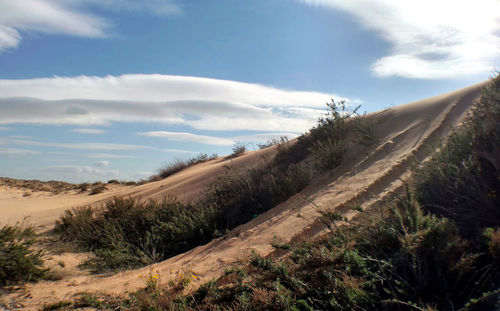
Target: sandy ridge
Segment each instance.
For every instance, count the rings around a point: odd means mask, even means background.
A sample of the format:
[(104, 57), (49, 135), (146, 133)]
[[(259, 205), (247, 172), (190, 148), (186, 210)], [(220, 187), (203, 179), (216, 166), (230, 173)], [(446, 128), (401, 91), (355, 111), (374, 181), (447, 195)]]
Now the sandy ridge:
[[(392, 108), (376, 113), (379, 121), (376, 126), (377, 143), (348, 153), (341, 166), (332, 172), (327, 173), (300, 193), (251, 221), (234, 229), (226, 236), (157, 264), (137, 270), (122, 272), (108, 277), (80, 275), (69, 279), (56, 282), (42, 282), (28, 286), (28, 290), (33, 298), (25, 301), (27, 309), (35, 309), (43, 303), (57, 299), (70, 298), (73, 294), (84, 291), (100, 291), (110, 293), (122, 293), (126, 291), (133, 291), (145, 284), (137, 275), (146, 274), (151, 268), (160, 273), (162, 282), (167, 281), (172, 275), (171, 271), (191, 270), (198, 276), (201, 282), (217, 276), (232, 263), (245, 259), (253, 249), (264, 256), (274, 251), (270, 244), (274, 237), (284, 241), (308, 239), (324, 231), (326, 227), (318, 219), (318, 209), (329, 209), (339, 211), (350, 217), (355, 214), (349, 207), (355, 203), (367, 208), (400, 188), (403, 183), (410, 175), (409, 169), (412, 161), (422, 161), (433, 148), (435, 142), (448, 134), (452, 127), (461, 121), (486, 82), (482, 82), (464, 89), (416, 102)], [(159, 198), (167, 193), (182, 196), (199, 194), (204, 183), (223, 170), (226, 165), (247, 165), (272, 151), (264, 150), (250, 153), (231, 162), (214, 160), (189, 169), (159, 182), (137, 187), (133, 189), (121, 189), (109, 195), (97, 198), (92, 204), (101, 203), (116, 195), (132, 196), (142, 198)]]

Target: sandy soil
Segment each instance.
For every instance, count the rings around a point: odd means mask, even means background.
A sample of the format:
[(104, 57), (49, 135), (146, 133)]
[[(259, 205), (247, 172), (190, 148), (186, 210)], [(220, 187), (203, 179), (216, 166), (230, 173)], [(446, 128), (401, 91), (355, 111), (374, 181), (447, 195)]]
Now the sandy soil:
[[(319, 219), (319, 210), (336, 210), (351, 218), (356, 213), (350, 208), (354, 203), (366, 208), (401, 188), (402, 184), (409, 176), (409, 167), (413, 160), (422, 161), (434, 147), (434, 143), (448, 134), (453, 126), (461, 121), (486, 82), (483, 82), (457, 91), (375, 113), (377, 117), (375, 144), (348, 153), (341, 166), (332, 172), (328, 172), (305, 190), (248, 223), (234, 229), (226, 236), (160, 263), (137, 270), (123, 272), (108, 276), (90, 276), (73, 269), (59, 281), (47, 281), (27, 285), (24, 291), (29, 293), (28, 298), (20, 292), (8, 295), (4, 299), (20, 302), (24, 308), (36, 310), (46, 302), (69, 298), (76, 293), (85, 291), (92, 292), (117, 293), (131, 292), (145, 285), (145, 281), (138, 276), (147, 274), (152, 269), (160, 273), (162, 282), (166, 282), (179, 271), (192, 271), (198, 278), (197, 282), (202, 282), (217, 276), (233, 263), (244, 260), (253, 250), (265, 256), (274, 251), (270, 244), (275, 237), (283, 241), (310, 239), (326, 229)], [(228, 165), (249, 165), (274, 151), (270, 149), (252, 152), (233, 160), (215, 160), (195, 166), (161, 181), (134, 187), (116, 187), (105, 193), (91, 197), (79, 194), (54, 195), (42, 194), (25, 197), (20, 190), (0, 188), (0, 222), (20, 220), (29, 214), (31, 221), (48, 228), (60, 213), (69, 207), (86, 204), (99, 204), (115, 196), (129, 196), (158, 199), (166, 195), (175, 195), (182, 199), (202, 193), (204, 186)], [(74, 255), (64, 254), (66, 261), (71, 262)]]

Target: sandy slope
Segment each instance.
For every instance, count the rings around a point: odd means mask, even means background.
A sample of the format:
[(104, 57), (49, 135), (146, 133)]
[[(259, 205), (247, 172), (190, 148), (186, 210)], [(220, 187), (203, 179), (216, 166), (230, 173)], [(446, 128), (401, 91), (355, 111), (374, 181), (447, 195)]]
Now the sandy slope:
[(108, 191), (95, 195), (73, 191), (57, 194), (42, 191), (34, 192), (29, 196), (24, 196), (26, 190), (0, 185), (0, 224), (20, 222), (27, 217), (29, 222), (45, 228), (50, 228), (63, 211), (70, 208), (87, 205), (98, 206), (116, 197), (131, 197), (160, 200), (167, 196), (175, 196), (180, 199), (194, 198), (203, 192), (206, 185), (212, 181), (218, 173), (223, 172), (228, 166), (237, 167), (250, 165), (273, 152), (273, 148), (251, 152), (234, 159), (221, 158), (194, 166), (163, 180), (149, 183), (140, 186), (106, 185)]
[[(449, 133), (451, 127), (459, 123), (485, 83), (481, 83), (455, 92), (377, 112), (376, 136), (378, 141), (372, 146), (349, 152), (342, 165), (334, 171), (326, 174), (312, 185), (290, 199), (246, 224), (236, 228), (225, 237), (150, 267), (120, 273), (110, 276), (75, 275), (57, 282), (42, 282), (26, 287), (32, 298), (23, 300), (27, 307), (35, 309), (44, 302), (71, 296), (75, 293), (85, 291), (98, 291), (116, 293), (134, 290), (144, 285), (144, 280), (139, 278), (139, 274), (147, 274), (150, 268), (160, 272), (162, 282), (174, 276), (172, 272), (190, 270), (199, 277), (200, 282), (216, 276), (232, 263), (246, 258), (253, 249), (264, 256), (273, 251), (270, 242), (276, 237), (284, 241), (306, 239), (326, 230), (318, 219), (318, 210), (335, 209), (349, 216), (354, 214), (348, 207), (355, 203), (367, 208), (372, 204), (399, 188), (408, 176), (410, 163), (415, 160), (422, 161), (433, 147), (433, 142)], [(182, 198), (200, 193), (207, 182), (231, 162), (216, 160), (192, 168), (159, 182), (132, 188), (114, 189), (111, 195), (130, 195), (145, 198), (159, 198), (166, 194), (175, 194)], [(62, 202), (47, 214), (39, 213), (35, 206), (23, 210), (34, 213), (32, 219), (46, 225), (60, 211), (76, 203), (92, 203), (108, 200), (111, 194), (105, 194), (90, 202), (66, 199), (65, 195), (51, 202)], [(20, 197), (5, 199), (3, 194), (0, 198), (1, 216), (0, 221), (4, 220), (7, 203), (15, 205), (17, 201), (31, 200), (34, 205), (38, 201), (49, 204), (48, 198), (30, 199)], [(251, 153), (234, 160), (233, 165), (247, 165), (273, 150), (264, 150)]]

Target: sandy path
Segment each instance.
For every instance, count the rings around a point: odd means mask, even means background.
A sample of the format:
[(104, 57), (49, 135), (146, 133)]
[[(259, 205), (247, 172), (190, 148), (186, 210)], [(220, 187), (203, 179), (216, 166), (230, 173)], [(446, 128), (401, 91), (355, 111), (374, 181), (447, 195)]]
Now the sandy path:
[[(28, 309), (35, 309), (45, 302), (65, 298), (82, 291), (116, 293), (135, 290), (144, 285), (144, 281), (137, 276), (147, 274), (150, 268), (159, 271), (163, 282), (167, 281), (172, 275), (171, 271), (192, 270), (199, 278), (199, 282), (205, 281), (220, 274), (229, 264), (245, 259), (253, 249), (264, 256), (273, 251), (270, 242), (276, 237), (284, 241), (306, 239), (322, 232), (325, 228), (318, 219), (318, 209), (335, 209), (350, 217), (354, 212), (347, 207), (355, 203), (365, 208), (401, 187), (402, 183), (409, 175), (409, 164), (414, 160), (422, 160), (433, 147), (432, 143), (448, 134), (452, 126), (460, 122), (485, 83), (481, 83), (461, 90), (379, 112), (376, 128), (377, 141), (373, 146), (347, 154), (343, 164), (331, 173), (327, 173), (314, 184), (288, 200), (244, 225), (237, 227), (226, 236), (155, 265), (136, 270), (122, 272), (108, 277), (83, 275), (56, 282), (43, 282), (28, 285), (28, 290), (33, 298), (24, 301)], [(143, 197), (154, 196), (170, 191), (181, 191), (182, 185), (177, 183), (182, 181), (193, 194), (200, 190), (188, 180), (208, 171), (211, 176), (223, 168), (223, 163), (206, 163), (171, 179), (176, 181), (166, 180), (161, 182), (160, 190), (153, 190), (160, 185), (134, 189), (134, 194)], [(240, 159), (241, 163), (256, 160), (261, 154), (257, 152)]]

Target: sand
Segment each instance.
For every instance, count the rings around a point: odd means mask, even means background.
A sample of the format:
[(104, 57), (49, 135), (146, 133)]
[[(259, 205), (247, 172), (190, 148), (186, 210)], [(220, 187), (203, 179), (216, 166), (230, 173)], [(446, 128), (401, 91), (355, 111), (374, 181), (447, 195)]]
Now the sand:
[[(438, 141), (446, 136), (452, 128), (461, 122), (486, 81), (457, 91), (374, 113), (377, 118), (374, 144), (348, 152), (340, 167), (331, 172), (327, 172), (302, 192), (249, 222), (234, 229), (226, 236), (152, 266), (107, 276), (92, 276), (73, 271), (61, 280), (53, 282), (46, 281), (27, 285), (25, 289), (30, 294), (28, 298), (11, 294), (6, 299), (20, 301), (26, 309), (37, 309), (47, 302), (59, 299), (69, 299), (76, 293), (85, 291), (117, 294), (134, 291), (144, 286), (146, 282), (138, 275), (145, 275), (152, 269), (159, 272), (161, 282), (166, 282), (179, 271), (192, 271), (198, 278), (196, 282), (200, 283), (217, 276), (232, 264), (245, 260), (253, 250), (265, 257), (274, 251), (270, 244), (275, 239), (284, 241), (309, 239), (326, 231), (325, 227), (319, 219), (319, 210), (335, 210), (350, 218), (357, 213), (350, 208), (355, 204), (366, 209), (401, 188), (410, 175), (410, 164), (414, 161), (423, 161)], [(164, 180), (135, 187), (116, 187), (108, 192), (91, 197), (79, 194), (55, 195), (34, 195), (24, 198), (19, 190), (0, 188), (0, 222), (21, 220), (24, 216), (30, 216), (30, 220), (48, 229), (58, 215), (68, 208), (84, 204), (99, 205), (115, 196), (161, 199), (164, 195), (176, 195), (182, 200), (201, 194), (206, 184), (229, 165), (241, 166), (250, 165), (264, 156), (268, 156), (275, 151), (271, 148), (252, 152), (233, 160), (219, 159), (197, 165)], [(69, 254), (66, 260), (73, 257)]]

